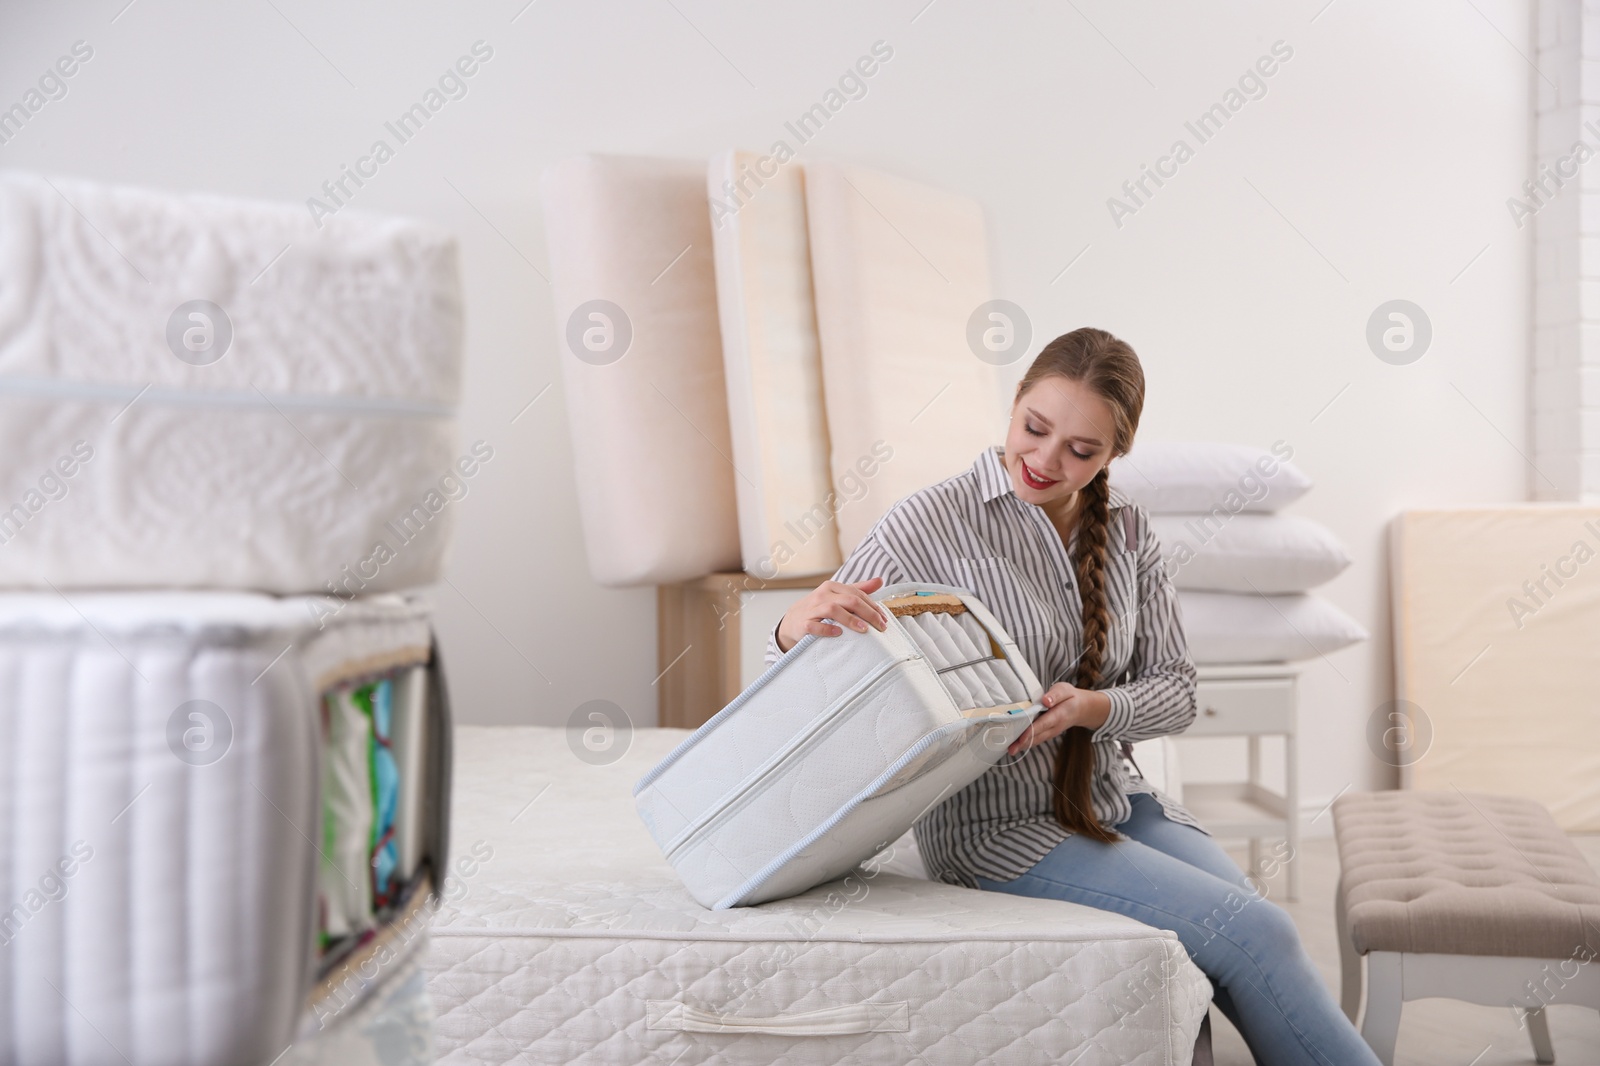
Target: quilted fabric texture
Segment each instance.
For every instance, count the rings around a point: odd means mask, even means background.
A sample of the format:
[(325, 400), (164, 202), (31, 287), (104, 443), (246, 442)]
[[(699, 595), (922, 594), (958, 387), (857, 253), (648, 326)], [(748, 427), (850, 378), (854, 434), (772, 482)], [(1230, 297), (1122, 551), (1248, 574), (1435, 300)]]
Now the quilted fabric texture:
[[(1108, 912), (1067, 903), (990, 894), (868, 869), (785, 901), (717, 912), (694, 903), (633, 812), (630, 785), (688, 735), (686, 730), (646, 729), (618, 736), (615, 762), (585, 763), (562, 729), (462, 727), (457, 732), (452, 832), (457, 855), (427, 955), (437, 1048), (444, 1063), (536, 1062), (721, 1064), (842, 1062), (1187, 1064), (1211, 988), (1172, 934)], [(686, 1018), (701, 1015), (786, 1026), (869, 1003), (867, 1031), (803, 1037), (766, 1032), (692, 1032)]]
[[(300, 206), (174, 194), (14, 173), (0, 175), (0, 445), (11, 479), (0, 486), (0, 586), (31, 588), (216, 587), (291, 593), (320, 592), (332, 581), (348, 594), (407, 588), (436, 581), (460, 491), (453, 413), (459, 392), (461, 313), (456, 245), (449, 235), (425, 226), (350, 212), (316, 226)], [(223, 313), (208, 312), (214, 343), (230, 332), (228, 347), (200, 366), (179, 355), (188, 303), (211, 300)], [(373, 559), (381, 540), (390, 557)]]
[(1545, 809), (1531, 799), (1472, 792), (1388, 792), (1343, 794), (1333, 806), (1350, 933), (1357, 950), (1569, 959), (1581, 947), (1600, 951), (1600, 879)]

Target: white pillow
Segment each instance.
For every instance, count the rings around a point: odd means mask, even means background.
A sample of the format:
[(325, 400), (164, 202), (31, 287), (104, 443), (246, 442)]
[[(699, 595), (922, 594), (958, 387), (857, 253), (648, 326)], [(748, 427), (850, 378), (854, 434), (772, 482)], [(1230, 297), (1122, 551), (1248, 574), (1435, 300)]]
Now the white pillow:
[(1313, 485), (1308, 477), (1289, 462), (1293, 449), (1284, 441), (1275, 442), (1272, 451), (1232, 443), (1155, 441), (1136, 443), (1127, 455), (1114, 459), (1110, 466), (1110, 482), (1151, 513), (1205, 513), (1232, 514), (1240, 511), (1275, 512), (1301, 496)]
[(1287, 662), (1312, 658), (1368, 638), (1368, 632), (1355, 620), (1328, 601), (1308, 592), (1267, 596), (1251, 594), (1179, 590), (1178, 601), (1190, 654), (1195, 663)]
[(1352, 562), (1339, 540), (1326, 527), (1306, 517), (1242, 512), (1236, 515), (1176, 514), (1150, 515), (1150, 522), (1160, 546), (1165, 570), (1177, 588), (1254, 593), (1302, 592), (1331, 580)]

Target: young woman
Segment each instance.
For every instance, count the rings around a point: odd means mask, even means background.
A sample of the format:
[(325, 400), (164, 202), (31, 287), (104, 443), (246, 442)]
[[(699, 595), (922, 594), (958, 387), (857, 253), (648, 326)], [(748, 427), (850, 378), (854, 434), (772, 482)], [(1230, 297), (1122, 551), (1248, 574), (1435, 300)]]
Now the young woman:
[[(876, 523), (834, 576), (789, 608), (768, 643), (769, 664), (808, 633), (827, 638), (887, 622), (869, 595), (889, 583), (922, 579), (971, 589), (1003, 624), (1043, 683), (1046, 709), (992, 770), (924, 815), (913, 830), (923, 858), (934, 879), (981, 889), (1073, 901), (1174, 931), (1214, 987), (1214, 1002), (1242, 1034), (1257, 1062), (1275, 1065), (1374, 1066), (1379, 1062), (1331, 997), (1285, 910), (1265, 899), (1189, 812), (1123, 765), (1119, 745), (1183, 731), (1194, 718), (1196, 674), (1159, 546), (1144, 512), (1108, 483), (1107, 464), (1132, 445), (1143, 404), (1145, 379), (1130, 346), (1102, 330), (1083, 327), (1046, 345), (1018, 384), (1005, 447), (984, 450), (969, 470), (901, 499)], [(1123, 531), (1125, 510), (1132, 511), (1137, 548), (1128, 551)]]

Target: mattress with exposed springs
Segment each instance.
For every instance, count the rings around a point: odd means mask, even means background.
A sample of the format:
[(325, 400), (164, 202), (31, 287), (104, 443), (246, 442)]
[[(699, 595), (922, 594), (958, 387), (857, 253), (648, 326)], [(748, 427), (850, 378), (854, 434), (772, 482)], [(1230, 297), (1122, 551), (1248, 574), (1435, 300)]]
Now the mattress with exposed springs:
[(0, 1064), (48, 1062), (75, 1066), (271, 1062), (296, 1042), (344, 1022), (420, 945), (446, 848), (449, 752), (448, 710), (425, 605), (391, 594), (346, 602), (225, 591), (0, 595), (0, 892)]
[(969, 590), (933, 583), (904, 581), (872, 594), (891, 619), (885, 629), (821, 639), (809, 633), (639, 782), (634, 791), (639, 815), (694, 897), (714, 910), (784, 898), (840, 876), (899, 837), (938, 799), (965, 786), (997, 761), (1009, 745), (1043, 709), (1041, 684), (997, 620)]

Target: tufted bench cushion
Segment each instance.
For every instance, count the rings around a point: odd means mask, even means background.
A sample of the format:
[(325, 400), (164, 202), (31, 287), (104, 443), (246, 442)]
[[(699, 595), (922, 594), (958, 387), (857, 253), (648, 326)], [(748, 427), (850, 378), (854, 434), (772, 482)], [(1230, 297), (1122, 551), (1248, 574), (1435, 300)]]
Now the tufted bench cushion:
[(1600, 878), (1542, 805), (1525, 798), (1458, 791), (1444, 792), (1392, 791), (1342, 794), (1333, 805), (1349, 936), (1356, 950), (1569, 959), (1580, 949), (1600, 952)]

